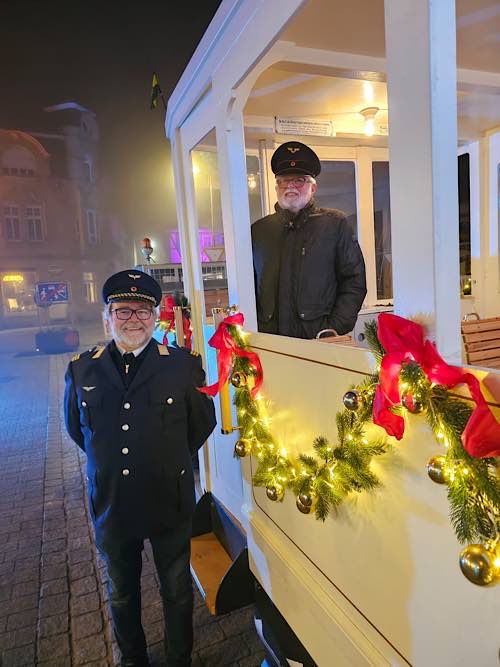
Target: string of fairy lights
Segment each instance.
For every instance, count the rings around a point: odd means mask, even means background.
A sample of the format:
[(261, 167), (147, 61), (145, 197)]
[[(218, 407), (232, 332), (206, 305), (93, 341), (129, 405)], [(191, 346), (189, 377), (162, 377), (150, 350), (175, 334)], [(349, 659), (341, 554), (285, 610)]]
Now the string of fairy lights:
[[(388, 451), (387, 438), (371, 435), (373, 404), (376, 389), (379, 383), (379, 370), (384, 351), (378, 339), (375, 323), (370, 323), (364, 333), (377, 362), (377, 370), (358, 385), (349, 389), (343, 396), (344, 409), (336, 414), (337, 439), (334, 444), (321, 435), (312, 442), (312, 451), (294, 456), (278, 445), (272, 433), (269, 407), (260, 391), (254, 398), (251, 391), (256, 371), (248, 358), (233, 354), (230, 380), (235, 389), (234, 396), (240, 436), (235, 446), (235, 455), (239, 457), (254, 456), (257, 463), (252, 484), (265, 488), (269, 501), (280, 502), (288, 491), (294, 494), (297, 508), (302, 514), (313, 514), (322, 521), (341, 506), (350, 494), (374, 491), (381, 483), (372, 468), (372, 461)], [(500, 477), (496, 458), (473, 458), (463, 448), (461, 436), (473, 410), (468, 402), (452, 394), (446, 387), (430, 382), (417, 362), (402, 365), (399, 379), (400, 403), (395, 410), (425, 417), (437, 443), (444, 448), (444, 452), (433, 456), (426, 465), (430, 480), (446, 487), (450, 506), (450, 520), (459, 542), (468, 544), (459, 555), (460, 568), (469, 581), (479, 585), (489, 585), (500, 581)], [(236, 349), (249, 350), (248, 336), (241, 326), (227, 326)]]

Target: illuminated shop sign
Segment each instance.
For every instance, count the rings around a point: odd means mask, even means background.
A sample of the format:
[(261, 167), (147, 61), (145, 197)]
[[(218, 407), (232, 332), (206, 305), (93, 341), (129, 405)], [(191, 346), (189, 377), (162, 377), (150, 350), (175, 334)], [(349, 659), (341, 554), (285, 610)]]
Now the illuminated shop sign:
[(2, 282), (23, 282), (24, 280), (24, 276), (20, 274), (4, 274), (2, 277)]

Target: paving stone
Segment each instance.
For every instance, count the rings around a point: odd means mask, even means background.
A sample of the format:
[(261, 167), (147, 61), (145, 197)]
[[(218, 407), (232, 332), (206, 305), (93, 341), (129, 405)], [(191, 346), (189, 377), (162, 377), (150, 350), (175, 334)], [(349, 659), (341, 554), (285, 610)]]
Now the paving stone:
[(103, 627), (103, 620), (101, 611), (97, 611), (84, 614), (73, 619), (72, 624), (72, 634), (77, 639), (82, 639), (91, 635), (96, 635), (102, 631)]
[(40, 639), (38, 646), (38, 656), (39, 660), (51, 660), (65, 657), (70, 655), (69, 637), (65, 634), (60, 634), (53, 636)]
[(66, 576), (67, 572), (66, 565), (65, 563), (58, 564), (49, 566), (42, 566), (41, 575), (42, 583), (53, 579), (58, 579)]
[(100, 608), (100, 600), (98, 592), (94, 592), (84, 595), (80, 596), (71, 600), (71, 613), (76, 616), (82, 614), (89, 612), (94, 611)]
[(47, 553), (59, 551), (64, 551), (66, 548), (66, 538), (65, 537), (52, 540), (44, 540), (42, 546), (42, 553)]
[(41, 587), (40, 592), (41, 597), (63, 593), (68, 592), (68, 583), (66, 578), (61, 578), (59, 579), (54, 579), (50, 581), (42, 583)]
[(69, 617), (68, 613), (54, 615), (39, 621), (39, 627), (38, 631), (40, 637), (47, 637), (67, 632), (69, 625)]
[(205, 604), (201, 605), (203, 606), (195, 607), (193, 613), (193, 624), (195, 628), (200, 626), (217, 622), (217, 617), (213, 616), (209, 611)]
[(253, 625), (253, 606), (247, 607), (237, 610), (229, 614), (220, 617), (219, 623), (226, 637), (231, 637), (240, 634), (246, 630), (249, 626)]
[(70, 567), (70, 579), (74, 580), (89, 576), (94, 574), (94, 564), (89, 561), (79, 563)]
[(156, 621), (145, 626), (145, 632), (148, 645), (152, 645), (158, 642), (163, 641), (164, 637), (164, 625), (163, 621)]
[(38, 590), (39, 588), (38, 583), (35, 579), (30, 581), (24, 582), (17, 584), (12, 587), (12, 597), (15, 598), (22, 596), (33, 594), (38, 594)]
[(35, 645), (33, 644), (28, 645), (4, 651), (2, 654), (2, 667), (21, 667), (25, 665), (35, 665)]
[(44, 567), (48, 567), (66, 562), (67, 557), (66, 552), (61, 550), (62, 551), (56, 551), (45, 554), (43, 554), (42, 559), (42, 564)]
[(37, 622), (38, 610), (37, 608), (24, 611), (18, 613), (10, 614), (7, 619), (7, 630), (13, 630), (33, 625)]
[(62, 614), (68, 611), (69, 593), (60, 593), (62, 594), (51, 595), (41, 598), (39, 612), (40, 618), (45, 618), (57, 614)]
[(146, 624), (154, 623), (156, 621), (163, 619), (163, 610), (161, 602), (159, 602), (144, 608), (144, 606), (142, 612), (143, 622)]
[(250, 656), (240, 659), (238, 663), (238, 667), (261, 667), (262, 664), (265, 658), (265, 651), (261, 650), (260, 652)]
[(79, 639), (74, 642), (73, 651), (73, 660), (74, 664), (84, 664), (90, 662), (88, 661), (97, 660), (103, 658), (107, 655), (107, 649), (106, 644), (103, 638), (99, 636), (94, 636), (83, 639)]
[(50, 659), (46, 661), (37, 661), (37, 667), (72, 667), (72, 659), (68, 656), (64, 658)]
[(69, 560), (70, 564), (75, 564), (86, 561), (91, 561), (93, 558), (93, 552), (89, 549), (77, 549), (79, 550), (69, 551)]
[(76, 596), (80, 596), (97, 590), (97, 579), (95, 575), (90, 576), (75, 580), (71, 584), (71, 591), (72, 595)]
[(0, 649), (5, 650), (20, 647), (29, 644), (34, 644), (36, 640), (36, 625), (35, 625), (5, 633), (0, 635)]
[(239, 660), (250, 655), (249, 647), (237, 637), (232, 637), (223, 641), (198, 651), (200, 657), (204, 667), (220, 667), (228, 665), (237, 665)]
[(218, 623), (213, 623), (201, 626), (196, 628), (194, 632), (194, 647), (196, 650), (200, 650), (212, 645), (223, 640), (224, 640), (224, 634)]

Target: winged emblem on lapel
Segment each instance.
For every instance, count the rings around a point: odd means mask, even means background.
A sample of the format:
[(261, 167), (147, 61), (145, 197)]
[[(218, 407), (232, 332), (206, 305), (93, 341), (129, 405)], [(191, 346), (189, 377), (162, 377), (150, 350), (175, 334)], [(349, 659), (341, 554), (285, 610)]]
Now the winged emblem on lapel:
[(95, 386), (82, 386), (83, 389), (88, 392), (93, 390), (97, 387)]

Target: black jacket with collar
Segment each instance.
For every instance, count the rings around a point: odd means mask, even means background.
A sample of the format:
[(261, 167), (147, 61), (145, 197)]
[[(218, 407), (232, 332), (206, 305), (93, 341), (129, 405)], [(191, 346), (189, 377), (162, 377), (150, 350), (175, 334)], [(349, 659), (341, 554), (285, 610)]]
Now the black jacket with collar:
[(258, 323), (259, 331), (312, 339), (321, 329), (332, 328), (339, 334), (345, 334), (352, 330), (366, 293), (365, 267), (361, 250), (343, 213), (334, 209), (317, 208), (312, 201), (296, 215), (276, 205), (276, 212), (257, 221), (251, 226)]
[(179, 524), (194, 512), (195, 500), (191, 456), (200, 448), (216, 424), (213, 401), (196, 388), (204, 385), (205, 376), (200, 359), (182, 348), (168, 348), (151, 341), (135, 376), (127, 388), (110, 352), (110, 345), (84, 353), (70, 363), (65, 376), (66, 384), (64, 402), (65, 421), (69, 436), (86, 452), (90, 512), (95, 526), (97, 542), (104, 545), (108, 540), (147, 537)]

